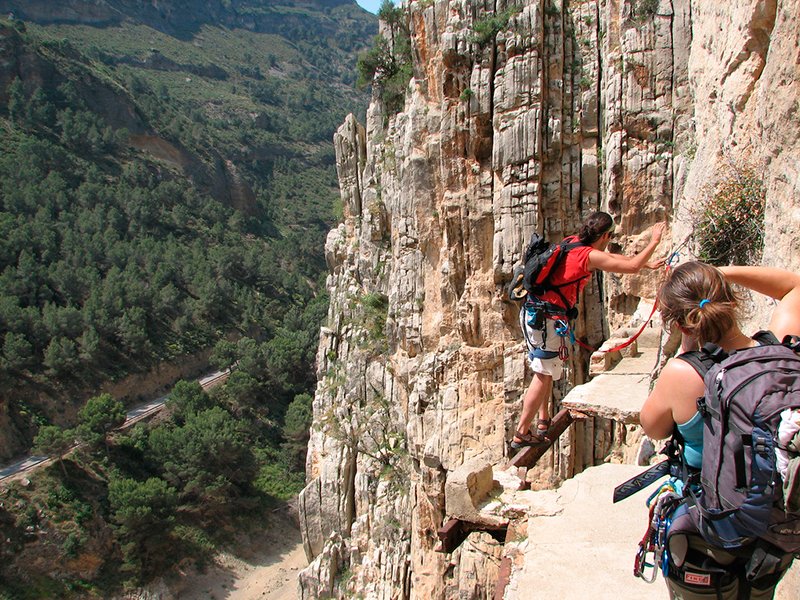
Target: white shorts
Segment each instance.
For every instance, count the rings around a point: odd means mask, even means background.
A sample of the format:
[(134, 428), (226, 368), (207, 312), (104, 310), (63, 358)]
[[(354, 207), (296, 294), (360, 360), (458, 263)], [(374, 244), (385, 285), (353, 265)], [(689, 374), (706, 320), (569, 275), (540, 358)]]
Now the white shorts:
[(528, 322), (531, 315), (524, 307), (520, 312), (520, 324), (523, 329), (526, 341), (530, 368), (535, 373), (550, 375), (554, 380), (558, 380), (563, 376), (564, 368), (564, 361), (557, 356), (550, 358), (542, 358), (531, 356), (535, 350), (544, 350), (558, 353), (562, 344), (562, 337), (556, 333), (555, 328), (557, 321), (549, 318), (545, 318), (545, 330), (535, 329)]

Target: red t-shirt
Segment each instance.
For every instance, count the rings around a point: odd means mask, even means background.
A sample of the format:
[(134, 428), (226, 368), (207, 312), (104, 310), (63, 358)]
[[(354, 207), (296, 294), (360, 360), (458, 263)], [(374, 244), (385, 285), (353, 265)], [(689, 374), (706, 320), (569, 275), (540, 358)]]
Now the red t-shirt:
[[(570, 250), (566, 257), (556, 269), (550, 279), (550, 283), (556, 285), (581, 278), (579, 282), (559, 288), (560, 293), (565, 297), (571, 306), (576, 305), (578, 294), (585, 286), (589, 280), (588, 276), (591, 272), (588, 266), (588, 258), (593, 248), (587, 245), (574, 248)], [(539, 296), (541, 300), (566, 308), (561, 298), (557, 292), (550, 290)], [(573, 243), (578, 241), (577, 236), (571, 236), (564, 239), (562, 243)]]

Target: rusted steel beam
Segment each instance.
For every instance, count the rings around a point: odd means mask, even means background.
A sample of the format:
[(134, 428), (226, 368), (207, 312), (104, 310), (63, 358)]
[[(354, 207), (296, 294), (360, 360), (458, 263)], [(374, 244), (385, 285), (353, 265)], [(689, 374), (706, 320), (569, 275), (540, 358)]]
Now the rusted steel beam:
[(552, 420), (550, 429), (547, 434), (551, 441), (546, 444), (525, 447), (516, 454), (510, 461), (510, 466), (528, 468), (535, 464), (546, 452), (553, 445), (555, 441), (569, 426), (575, 419), (568, 409), (561, 409)]
[(508, 543), (520, 538), (522, 531), (527, 528), (527, 520), (522, 521), (512, 521), (507, 529), (504, 544), (507, 548), (506, 552), (503, 556), (499, 567), (498, 576), (493, 597), (493, 600), (503, 600), (506, 588), (510, 580), (514, 562), (519, 553), (518, 547), (509, 547)]
[(499, 542), (503, 543), (507, 534), (508, 525), (504, 524), (492, 525), (493, 524), (476, 523), (455, 518), (451, 518), (437, 531), (437, 535), (440, 541), (440, 544), (435, 551), (449, 553), (455, 550), (466, 538), (471, 533), (475, 531), (482, 531), (488, 533)]
[(440, 541), (440, 545), (435, 549), (439, 552), (449, 553), (456, 549), (466, 538), (468, 534), (463, 527), (464, 522), (458, 519), (450, 519), (437, 531), (437, 535)]
[(505, 594), (505, 590), (510, 580), (513, 562), (512, 558), (507, 555), (501, 559), (500, 568), (499, 566), (498, 576), (493, 597), (493, 600), (503, 600)]

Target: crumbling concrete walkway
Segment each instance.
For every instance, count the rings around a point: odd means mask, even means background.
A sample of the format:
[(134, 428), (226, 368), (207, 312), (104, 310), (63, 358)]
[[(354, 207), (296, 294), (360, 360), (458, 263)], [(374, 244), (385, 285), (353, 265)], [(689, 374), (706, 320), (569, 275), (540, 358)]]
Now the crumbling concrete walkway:
[(587, 470), (566, 482), (559, 489), (530, 492), (527, 537), (515, 545), (507, 542), (507, 552), (516, 553), (515, 566), (504, 596), (505, 600), (570, 599), (590, 598), (594, 600), (667, 600), (668, 594), (664, 582), (659, 580), (650, 585), (633, 575), (634, 556), (647, 524), (646, 494), (641, 493), (615, 504), (611, 502), (613, 487), (640, 472), (642, 468), (635, 465), (604, 464)]

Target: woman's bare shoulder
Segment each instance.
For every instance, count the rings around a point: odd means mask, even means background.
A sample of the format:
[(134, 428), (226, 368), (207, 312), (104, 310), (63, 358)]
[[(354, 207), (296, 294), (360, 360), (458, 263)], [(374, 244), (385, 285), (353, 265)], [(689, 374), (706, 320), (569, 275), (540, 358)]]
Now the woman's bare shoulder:
[(662, 390), (677, 394), (680, 397), (686, 396), (695, 398), (703, 393), (704, 387), (704, 382), (702, 377), (690, 363), (675, 356), (669, 360), (662, 371), (659, 377), (659, 383), (663, 382)]

